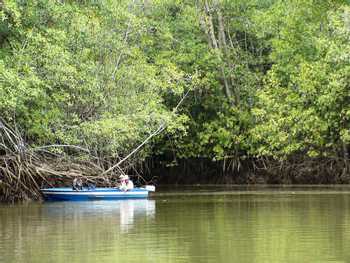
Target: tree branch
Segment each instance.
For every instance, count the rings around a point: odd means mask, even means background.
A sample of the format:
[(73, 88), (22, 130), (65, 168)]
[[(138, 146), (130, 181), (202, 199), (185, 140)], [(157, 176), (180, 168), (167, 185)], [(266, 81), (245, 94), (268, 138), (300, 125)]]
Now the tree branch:
[[(102, 173), (101, 175), (104, 175), (116, 168), (118, 167), (120, 170), (120, 165), (134, 154), (146, 144), (150, 139), (159, 134), (166, 128), (166, 125), (167, 124), (163, 123), (151, 134), (139, 145), (132, 151), (126, 156), (116, 164), (111, 167)], [(187, 92), (181, 99), (173, 110), (174, 114), (178, 109), (179, 107), (185, 99), (189, 93), (189, 91), (187, 91)]]

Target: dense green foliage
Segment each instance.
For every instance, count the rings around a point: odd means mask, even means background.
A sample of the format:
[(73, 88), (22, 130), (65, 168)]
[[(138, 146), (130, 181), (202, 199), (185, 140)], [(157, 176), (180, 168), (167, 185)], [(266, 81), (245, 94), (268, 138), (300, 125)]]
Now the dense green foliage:
[[(269, 39), (272, 47), (271, 57), (275, 63), (266, 75), (264, 89), (258, 92), (258, 103), (254, 109), (254, 113), (258, 121), (258, 125), (251, 131), (256, 144), (256, 152), (261, 155), (286, 156), (298, 152), (302, 152), (312, 156), (337, 156), (338, 150), (345, 150), (347, 155), (349, 141), (350, 79), (350, 8), (332, 1), (320, 1), (316, 9), (314, 1), (299, 1), (286, 6), (282, 4), (276, 4), (273, 13), (268, 13), (261, 17), (261, 33), (272, 35), (275, 28), (279, 28), (273, 37)], [(280, 14), (276, 17), (276, 11)]]
[[(348, 158), (350, 135), (350, 9), (348, 1), (314, 0), (242, 0), (222, 1), (216, 0), (176, 1), (172, 0), (72, 1), (37, 0), (33, 1), (5, 0), (0, 6), (0, 117), (17, 126), (32, 145), (58, 144), (71, 144), (84, 146), (99, 155), (123, 156), (141, 142), (161, 124), (167, 124), (167, 132), (155, 140), (152, 148), (147, 148), (143, 155), (165, 155), (174, 158), (207, 158), (215, 160), (228, 159), (235, 162), (248, 158), (264, 156), (283, 160), (297, 154), (307, 157)], [(191, 91), (177, 113), (173, 109), (186, 91)]]
[(41, 145), (55, 143), (81, 145), (102, 154), (124, 154), (163, 122), (176, 121), (172, 113), (164, 107), (162, 95), (171, 91), (175, 97), (179, 89), (171, 89), (171, 83), (181, 78), (176, 71), (150, 63), (144, 51), (149, 37), (145, 26), (142, 21), (143, 17), (139, 8), (127, 3), (122, 4), (113, 1), (96, 4), (73, 2), (61, 3), (57, 1), (6, 1), (1, 12), (2, 30), (0, 76), (1, 83), (0, 92), (0, 111), (5, 119), (18, 125), (30, 142)]

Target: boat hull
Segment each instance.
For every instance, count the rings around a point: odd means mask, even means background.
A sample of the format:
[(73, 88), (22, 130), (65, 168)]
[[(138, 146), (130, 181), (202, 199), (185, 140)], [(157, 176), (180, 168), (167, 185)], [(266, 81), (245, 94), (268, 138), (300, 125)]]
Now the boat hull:
[(43, 195), (45, 200), (50, 201), (78, 201), (101, 200), (109, 200), (132, 199), (147, 198), (149, 191), (144, 188), (135, 188), (131, 190), (127, 191), (123, 191), (116, 188), (101, 188), (89, 189), (85, 188), (82, 190), (77, 191), (70, 188), (49, 188), (47, 189), (40, 189)]

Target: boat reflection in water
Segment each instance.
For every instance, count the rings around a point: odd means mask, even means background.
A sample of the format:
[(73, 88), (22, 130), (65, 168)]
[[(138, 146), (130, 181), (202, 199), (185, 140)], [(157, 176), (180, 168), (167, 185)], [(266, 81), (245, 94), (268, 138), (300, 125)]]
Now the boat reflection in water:
[(154, 218), (155, 212), (155, 200), (141, 199), (131, 199), (127, 200), (105, 201), (77, 202), (55, 202), (45, 203), (42, 207), (44, 212), (48, 217), (53, 218), (59, 222), (56, 223), (65, 223), (68, 219), (71, 224), (79, 224), (79, 222), (88, 220), (94, 222), (98, 222), (98, 224), (113, 223), (109, 221), (113, 220), (115, 223), (119, 222), (121, 232), (128, 232), (133, 226), (136, 220), (150, 219)]
[(155, 213), (155, 201), (153, 200), (149, 200), (145, 199), (147, 200), (130, 200), (120, 201), (119, 204), (120, 225), (120, 229), (124, 232), (127, 232), (133, 226), (135, 218), (140, 217), (146, 216), (148, 218), (153, 218)]

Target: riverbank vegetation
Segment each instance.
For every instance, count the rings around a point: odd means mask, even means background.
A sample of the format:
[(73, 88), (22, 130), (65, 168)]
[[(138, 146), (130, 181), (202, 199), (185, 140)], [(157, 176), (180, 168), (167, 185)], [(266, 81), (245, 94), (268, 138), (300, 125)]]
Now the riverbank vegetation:
[[(28, 174), (32, 175), (43, 165), (64, 179), (68, 174), (110, 179), (122, 172), (148, 174), (159, 174), (158, 181), (164, 180), (161, 175), (171, 170), (180, 173), (182, 177), (173, 180), (166, 175), (166, 182), (213, 182), (324, 183), (349, 182), (350, 102), (350, 8), (347, 0), (237, 0), (231, 1), (209, 0), (188, 1), (148, 0), (133, 0), (111, 1), (104, 0), (68, 1), (40, 0), (30, 1), (6, 0), (0, 3), (0, 97), (1, 137), (0, 144), (2, 192), (7, 191), (9, 185), (22, 183), (23, 177), (17, 173), (27, 161), (21, 158), (16, 167), (9, 168), (8, 158), (17, 158), (30, 151), (43, 162)], [(46, 183), (53, 173), (42, 172), (36, 184)], [(120, 164), (120, 161), (146, 140), (144, 146)], [(10, 182), (5, 180), (9, 169), (13, 175)], [(194, 170), (188, 167), (201, 163)], [(198, 174), (190, 173), (198, 168)]]

